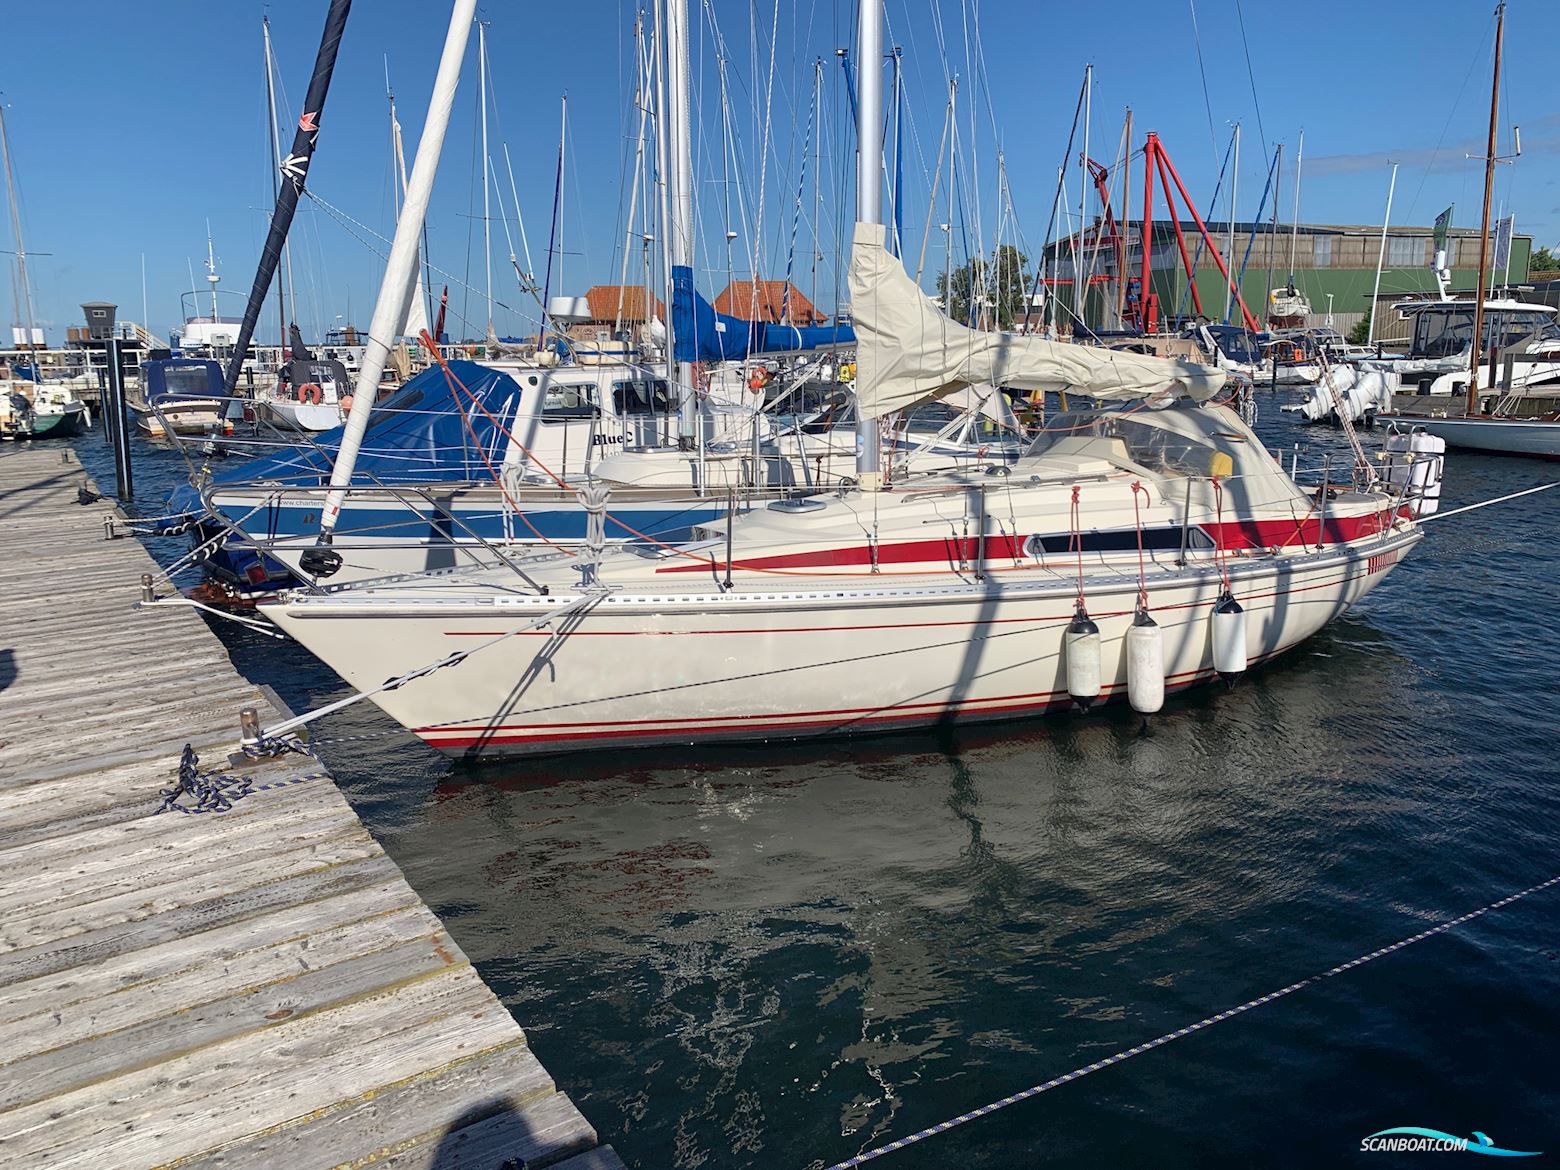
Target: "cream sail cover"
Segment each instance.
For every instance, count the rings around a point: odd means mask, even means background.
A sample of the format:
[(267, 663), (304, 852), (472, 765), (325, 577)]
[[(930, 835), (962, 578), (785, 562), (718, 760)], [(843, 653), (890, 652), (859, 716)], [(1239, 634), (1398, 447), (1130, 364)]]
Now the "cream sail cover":
[(981, 382), (1016, 389), (1070, 390), (1098, 399), (1138, 399), (1166, 393), (1183, 394), (1201, 402), (1213, 396), (1227, 379), (1223, 371), (1188, 361), (1050, 341), (1022, 334), (976, 331), (951, 321), (910, 278), (899, 261), (886, 251), (883, 224), (856, 223), (849, 280), (857, 348), (856, 395), (860, 412), (867, 417), (879, 417)]

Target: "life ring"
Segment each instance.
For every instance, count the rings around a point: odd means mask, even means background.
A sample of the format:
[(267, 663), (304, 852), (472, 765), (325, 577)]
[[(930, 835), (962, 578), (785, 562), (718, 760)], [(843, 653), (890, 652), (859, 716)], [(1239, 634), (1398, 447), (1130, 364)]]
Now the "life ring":
[(346, 394), (340, 398), (340, 407), (343, 413), (350, 413), (354, 399), (352, 394)]
[(316, 405), (321, 404), (323, 397), (322, 387), (314, 383), (304, 383), (297, 388), (297, 398), (300, 403)]

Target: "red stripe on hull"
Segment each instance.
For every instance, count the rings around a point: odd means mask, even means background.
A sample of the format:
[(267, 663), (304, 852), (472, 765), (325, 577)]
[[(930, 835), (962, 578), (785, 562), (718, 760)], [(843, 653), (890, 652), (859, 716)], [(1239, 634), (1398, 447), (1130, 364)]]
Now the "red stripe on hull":
[[(926, 564), (929, 571), (966, 571), (982, 554), (981, 542), (974, 538), (942, 538), (899, 542), (877, 546), (861, 545), (749, 558), (731, 562), (732, 570), (792, 570)], [(1385, 532), (1393, 523), (1390, 509), (1358, 516), (1313, 516), (1291, 519), (1246, 519), (1198, 524), (1222, 549), (1232, 552), (1313, 545), (1345, 544)], [(1036, 563), (1024, 550), (1025, 538), (996, 535), (986, 537), (983, 548), (986, 566), (1002, 560)], [(696, 563), (671, 565), (657, 569), (656, 573), (682, 573), (720, 570), (721, 563), (701, 561)], [(1049, 559), (1052, 565), (1068, 563), (1069, 554), (1057, 554)]]

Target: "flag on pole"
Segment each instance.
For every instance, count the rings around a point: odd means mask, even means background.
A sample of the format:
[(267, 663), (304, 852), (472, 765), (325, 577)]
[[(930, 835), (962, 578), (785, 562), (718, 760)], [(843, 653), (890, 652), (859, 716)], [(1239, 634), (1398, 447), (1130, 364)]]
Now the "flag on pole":
[(1437, 254), (1444, 253), (1447, 249), (1448, 236), (1455, 204), (1454, 203), (1437, 216), (1434, 225), (1434, 247)]
[(1514, 216), (1507, 216), (1497, 221), (1494, 232), (1494, 240), (1492, 270), (1504, 270), (1509, 267), (1511, 247), (1514, 229)]

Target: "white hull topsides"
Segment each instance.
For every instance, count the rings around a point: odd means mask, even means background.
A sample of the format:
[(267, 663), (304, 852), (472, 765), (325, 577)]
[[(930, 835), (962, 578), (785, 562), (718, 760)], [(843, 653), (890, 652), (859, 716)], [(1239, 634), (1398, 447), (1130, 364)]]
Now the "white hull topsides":
[[(1044, 572), (1040, 580), (943, 583), (928, 575), (895, 583), (720, 593), (707, 576), (678, 597), (606, 596), (584, 611), (560, 618), (551, 630), (522, 627), (579, 596), (489, 598), (481, 605), (441, 599), (434, 581), (421, 588), (426, 600), (403, 603), (393, 638), (369, 635), (380, 610), (372, 597), (353, 607), (301, 597), (270, 612), (284, 629), (362, 689), (513, 630), (513, 637), (441, 672), (375, 697), (381, 708), (431, 745), (452, 755), (551, 752), (625, 744), (646, 745), (734, 739), (807, 737), (1021, 717), (1070, 706), (1062, 647), (1077, 589)], [(1420, 536), (1417, 528), (1370, 543), (1236, 567), (1230, 586), (1244, 608), (1251, 661), (1261, 661), (1296, 646), (1365, 595)], [(1164, 635), (1166, 690), (1179, 690), (1213, 678), (1212, 611), (1222, 588), (1218, 571), (1206, 562), (1165, 577), (1149, 600)], [(1136, 580), (1118, 572), (1084, 580), (1090, 611), (1102, 638), (1102, 699), (1126, 696), (1125, 638), (1134, 616)], [(313, 620), (326, 604), (336, 621)]]
[(1462, 449), (1554, 459), (1560, 459), (1560, 422), (1489, 417), (1417, 416), (1412, 417), (1412, 423), (1445, 440), (1448, 446)]
[(289, 594), (261, 610), (355, 686), (368, 690), (464, 651), (468, 655), (374, 696), (376, 704), (431, 745), (454, 755), (542, 752), (729, 739), (806, 737), (1026, 716), (1071, 704), (1062, 642), (1080, 590), (1101, 637), (1101, 700), (1126, 694), (1125, 641), (1139, 591), (1139, 534), (1149, 611), (1162, 631), (1164, 686), (1171, 692), (1214, 677), (1213, 612), (1225, 582), (1240, 605), (1252, 662), (1279, 654), (1320, 629), (1371, 589), (1421, 536), (1390, 492), (1340, 493), (1323, 500), (1297, 489), (1232, 410), (1187, 408), (1159, 411), (1064, 415), (1008, 476), (948, 474), (885, 493), (850, 491), (755, 510), (734, 522), (729, 556), (722, 522), (703, 541), (649, 553), (610, 548), (601, 555), (598, 591), (582, 588), (579, 553), (526, 564), (527, 581), (500, 570), (354, 585), (326, 594)]

